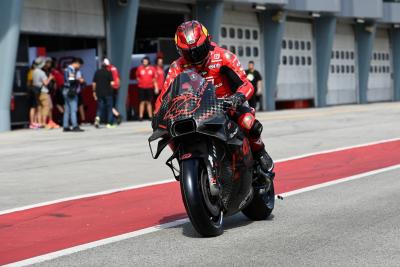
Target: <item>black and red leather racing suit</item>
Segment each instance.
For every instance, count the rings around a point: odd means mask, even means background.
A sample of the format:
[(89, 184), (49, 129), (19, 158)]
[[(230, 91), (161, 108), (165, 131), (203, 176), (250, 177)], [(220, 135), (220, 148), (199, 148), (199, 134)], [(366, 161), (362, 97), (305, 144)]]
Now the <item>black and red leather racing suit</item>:
[[(204, 63), (200, 65), (193, 65), (189, 63), (182, 57), (179, 58), (171, 64), (168, 74), (160, 94), (155, 105), (155, 114), (159, 109), (164, 95), (176, 77), (186, 69), (194, 69), (203, 77), (214, 85), (216, 89), (216, 93), (217, 97), (222, 98), (230, 96), (235, 93), (242, 93), (248, 101), (252, 96), (254, 92), (254, 88), (246, 77), (246, 74), (237, 57), (229, 51), (220, 47), (216, 43), (211, 43), (212, 47)], [(234, 117), (238, 124), (245, 132), (249, 139), (253, 154), (263, 149), (264, 145), (260, 137), (262, 129), (261, 123), (255, 119), (255, 113), (254, 109), (250, 108), (247, 102), (236, 110)]]

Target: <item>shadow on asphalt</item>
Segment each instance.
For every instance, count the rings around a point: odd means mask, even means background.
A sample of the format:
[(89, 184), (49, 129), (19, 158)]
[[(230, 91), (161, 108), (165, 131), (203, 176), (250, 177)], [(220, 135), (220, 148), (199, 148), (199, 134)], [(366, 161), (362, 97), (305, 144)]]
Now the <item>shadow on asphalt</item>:
[(176, 220), (187, 218), (187, 216), (186, 212), (182, 213), (179, 213), (167, 216), (164, 217), (159, 220), (159, 224), (163, 224), (172, 222)]
[[(233, 229), (241, 227), (245, 227), (248, 225), (253, 224), (251, 223), (255, 222), (250, 220), (241, 213), (237, 214), (226, 218), (224, 218), (224, 232), (231, 230), (229, 229)], [(193, 227), (191, 223), (184, 223), (186, 224), (178, 225), (170, 228), (181, 229), (182, 229), (182, 234), (187, 237), (192, 238), (203, 238)], [(164, 217), (164, 218), (159, 221), (164, 223), (172, 221), (170, 220), (172, 219), (183, 218), (187, 217), (186, 213), (182, 213), (182, 214)], [(274, 220), (274, 216), (273, 214), (265, 221), (272, 221)]]

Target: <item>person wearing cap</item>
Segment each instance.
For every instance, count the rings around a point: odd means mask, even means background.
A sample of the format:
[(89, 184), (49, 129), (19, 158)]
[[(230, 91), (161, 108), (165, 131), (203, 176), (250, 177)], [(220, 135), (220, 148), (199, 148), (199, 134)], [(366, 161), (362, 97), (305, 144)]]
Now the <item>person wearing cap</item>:
[(140, 103), (139, 104), (139, 119), (143, 121), (143, 117), (145, 109), (146, 108), (150, 120), (153, 116), (152, 100), (154, 94), (158, 94), (158, 85), (156, 79), (156, 72), (154, 68), (150, 64), (150, 59), (146, 56), (141, 61), (142, 65), (139, 66), (136, 71), (136, 77), (138, 84), (139, 99)]
[(47, 119), (49, 115), (50, 111), (49, 92), (48, 87), (50, 83), (54, 78), (51, 74), (47, 76), (43, 69), (46, 63), (46, 59), (42, 57), (38, 57), (34, 63), (34, 69), (32, 73), (32, 84), (35, 90), (39, 91), (38, 106), (38, 119), (39, 127), (52, 128), (51, 125), (47, 125)]
[(113, 92), (113, 105), (112, 112), (117, 121), (117, 124), (120, 124), (122, 120), (122, 117), (120, 113), (117, 108), (117, 104), (118, 94), (120, 86), (120, 76), (118, 70), (115, 66), (111, 64), (110, 60), (108, 58), (104, 58), (103, 63), (111, 73), (113, 78), (113, 86), (112, 84)]

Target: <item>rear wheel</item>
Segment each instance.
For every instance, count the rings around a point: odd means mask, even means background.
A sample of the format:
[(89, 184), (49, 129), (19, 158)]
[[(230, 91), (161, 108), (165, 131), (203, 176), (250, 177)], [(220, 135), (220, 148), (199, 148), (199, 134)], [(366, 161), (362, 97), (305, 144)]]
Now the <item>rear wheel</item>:
[(271, 214), (274, 208), (275, 200), (275, 196), (273, 179), (272, 178), (268, 189), (266, 190), (262, 188), (260, 189), (256, 189), (254, 196), (252, 200), (248, 206), (241, 211), (247, 217), (252, 220), (264, 220), (268, 218)]
[(194, 228), (200, 235), (208, 237), (211, 236), (217, 236), (223, 233), (223, 215), (219, 197), (212, 196), (210, 192), (207, 172), (205, 167), (202, 163), (200, 159), (189, 159), (181, 162), (181, 175), (180, 180), (182, 197), (186, 211)]

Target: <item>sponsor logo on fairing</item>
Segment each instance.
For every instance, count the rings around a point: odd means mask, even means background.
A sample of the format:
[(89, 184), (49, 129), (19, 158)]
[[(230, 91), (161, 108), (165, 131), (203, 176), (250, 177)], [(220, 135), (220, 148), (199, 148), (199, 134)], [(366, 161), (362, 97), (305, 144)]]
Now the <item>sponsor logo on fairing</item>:
[(221, 67), (221, 64), (211, 64), (213, 65), (209, 65), (208, 68), (211, 69), (215, 69)]
[(218, 88), (222, 86), (223, 85), (222, 82), (218, 84), (213, 87)]
[(182, 155), (180, 159), (182, 160), (187, 159), (193, 156), (192, 155), (191, 153), (187, 153), (183, 155)]

